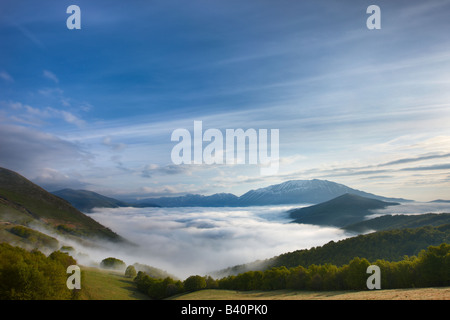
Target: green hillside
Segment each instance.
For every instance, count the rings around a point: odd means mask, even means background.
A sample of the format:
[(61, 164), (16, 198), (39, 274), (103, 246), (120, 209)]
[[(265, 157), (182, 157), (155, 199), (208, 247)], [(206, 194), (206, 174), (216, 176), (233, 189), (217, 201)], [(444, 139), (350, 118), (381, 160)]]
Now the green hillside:
[(364, 258), (370, 261), (374, 261), (378, 259), (384, 259), (390, 261), (399, 261), (403, 259), (405, 255), (410, 256), (417, 255), (420, 251), (425, 249), (429, 246), (436, 245), (443, 243), (450, 243), (450, 224), (446, 224), (438, 227), (433, 227), (429, 226), (411, 229), (400, 229), (385, 231), (380, 231), (368, 234), (355, 236), (342, 240), (336, 242), (332, 241), (322, 246), (285, 253), (275, 257), (262, 261), (246, 264), (234, 266), (214, 273), (215, 276), (222, 276), (228, 274), (234, 275), (251, 270), (266, 270), (272, 267), (279, 267), (283, 266), (288, 268), (299, 266), (307, 267), (314, 264), (318, 265), (330, 263), (334, 265), (341, 266), (347, 263), (356, 257)]
[(399, 229), (404, 228), (415, 228), (425, 226), (437, 226), (445, 224), (450, 224), (450, 213), (442, 213), (440, 214), (432, 213), (427, 214), (413, 215), (387, 215), (345, 226), (343, 229), (350, 231), (361, 233), (366, 232), (371, 230), (375, 231)]
[(148, 296), (138, 291), (133, 281), (133, 279), (125, 277), (123, 272), (117, 272), (109, 270), (104, 270), (96, 268), (81, 266), (83, 277), (82, 287), (80, 293), (80, 299), (83, 300), (149, 300)]
[(294, 222), (299, 223), (321, 225), (327, 225), (341, 227), (361, 221), (368, 215), (372, 214), (371, 210), (387, 208), (387, 206), (398, 205), (398, 203), (390, 202), (386, 202), (374, 199), (362, 197), (352, 194), (345, 194), (343, 195), (322, 203), (304, 208), (294, 209), (290, 211), (290, 217), (294, 219)]
[(48, 192), (17, 173), (7, 169), (0, 168), (0, 220), (29, 226), (31, 225), (49, 228), (60, 233), (80, 237), (84, 237), (93, 239), (98, 238), (114, 241), (123, 241), (125, 240), (108, 228), (105, 227), (93, 219), (79, 211), (66, 201)]

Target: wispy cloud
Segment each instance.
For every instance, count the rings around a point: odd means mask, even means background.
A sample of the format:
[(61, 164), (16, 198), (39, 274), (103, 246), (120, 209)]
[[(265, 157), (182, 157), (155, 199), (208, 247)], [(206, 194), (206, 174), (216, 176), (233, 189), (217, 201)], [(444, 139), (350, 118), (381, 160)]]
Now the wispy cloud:
[(2, 105), (9, 109), (10, 109), (9, 118), (15, 122), (37, 126), (41, 126), (45, 124), (45, 121), (53, 119), (62, 119), (67, 123), (72, 124), (78, 127), (82, 127), (85, 125), (85, 121), (79, 117), (69, 111), (56, 109), (51, 107), (41, 108), (33, 107), (29, 105), (18, 102), (14, 102), (10, 101), (6, 102), (4, 101), (0, 101), (0, 105)]
[(10, 74), (5, 71), (1, 71), (0, 74), (0, 78), (7, 82), (11, 82), (10, 83), (14, 82), (14, 80)]
[(46, 70), (43, 71), (43, 76), (48, 79), (56, 83), (57, 84), (59, 83), (59, 79), (58, 78), (53, 72)]
[(126, 148), (126, 144), (113, 142), (112, 138), (109, 136), (105, 137), (104, 137), (102, 141), (102, 144), (110, 148), (115, 151), (120, 151)]

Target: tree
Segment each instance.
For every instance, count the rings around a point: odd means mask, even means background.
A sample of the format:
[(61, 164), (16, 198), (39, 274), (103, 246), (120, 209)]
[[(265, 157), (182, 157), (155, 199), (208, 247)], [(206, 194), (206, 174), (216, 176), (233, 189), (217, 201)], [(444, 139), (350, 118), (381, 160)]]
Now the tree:
[(103, 259), (100, 264), (100, 267), (103, 268), (107, 269), (124, 270), (126, 269), (126, 265), (122, 260), (112, 257), (108, 257), (110, 258)]
[(65, 264), (73, 258), (59, 252), (47, 257), (42, 252), (35, 250), (30, 252), (21, 248), (12, 246), (3, 242), (0, 246), (0, 299), (13, 300), (19, 299), (22, 300), (63, 300), (77, 298), (66, 286), (67, 277)]
[(129, 265), (125, 271), (125, 276), (129, 278), (133, 278), (136, 277), (137, 273), (135, 267), (133, 265)]
[(356, 257), (346, 266), (343, 267), (345, 287), (348, 289), (360, 290), (366, 288), (367, 274), (366, 272), (367, 268), (370, 264), (367, 259), (361, 259)]
[(187, 278), (184, 282), (184, 289), (187, 291), (195, 291), (200, 290), (206, 288), (206, 279), (203, 277), (198, 275), (194, 275)]

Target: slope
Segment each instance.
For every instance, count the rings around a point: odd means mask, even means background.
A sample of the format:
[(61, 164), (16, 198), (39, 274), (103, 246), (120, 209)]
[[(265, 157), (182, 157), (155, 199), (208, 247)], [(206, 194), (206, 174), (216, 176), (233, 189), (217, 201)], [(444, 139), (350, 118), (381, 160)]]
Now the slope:
[(287, 268), (295, 267), (301, 265), (306, 268), (312, 264), (319, 265), (328, 263), (341, 266), (350, 262), (354, 257), (365, 258), (370, 261), (375, 261), (379, 259), (383, 259), (389, 261), (399, 261), (403, 259), (405, 255), (410, 256), (416, 255), (421, 251), (432, 245), (436, 246), (442, 243), (450, 243), (450, 224), (434, 227), (429, 226), (411, 229), (400, 229), (374, 232), (369, 234), (354, 236), (336, 242), (332, 241), (322, 246), (285, 253), (263, 261), (258, 261), (247, 264), (233, 266), (229, 268), (214, 272), (214, 276), (234, 275), (253, 270), (266, 270), (271, 268), (284, 266)]
[(450, 213), (427, 213), (429, 214), (411, 215), (387, 215), (355, 223), (342, 228), (346, 230), (361, 233), (373, 230), (377, 231), (384, 230), (389, 230), (405, 228), (415, 228), (425, 226), (437, 226), (445, 224), (450, 224)]
[(66, 201), (46, 191), (19, 174), (15, 172), (4, 168), (0, 168), (0, 218), (5, 221), (26, 225), (34, 224), (43, 227), (48, 227), (61, 233), (77, 236), (81, 236), (93, 239), (98, 238), (113, 241), (125, 241), (120, 236), (88, 216), (79, 211)]
[(399, 203), (390, 202), (386, 202), (374, 199), (367, 198), (352, 194), (345, 194), (343, 195), (328, 201), (315, 205), (303, 208), (290, 210), (290, 217), (294, 219), (294, 222), (298, 223), (322, 225), (327, 225), (341, 227), (361, 221), (368, 215), (372, 213), (370, 210), (378, 209), (382, 209), (388, 206), (397, 205)]

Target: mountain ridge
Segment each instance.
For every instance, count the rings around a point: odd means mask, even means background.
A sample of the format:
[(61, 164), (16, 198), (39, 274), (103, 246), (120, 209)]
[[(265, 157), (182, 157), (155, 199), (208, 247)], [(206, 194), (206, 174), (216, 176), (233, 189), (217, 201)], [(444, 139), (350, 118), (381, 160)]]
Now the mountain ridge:
[[(67, 201), (80, 211), (85, 212), (92, 212), (92, 209), (97, 208), (110, 208), (129, 207), (134, 205), (114, 198), (108, 197), (92, 191), (80, 189), (76, 190), (68, 188), (63, 189), (51, 192), (52, 194), (57, 196)], [(146, 207), (158, 207), (156, 204), (147, 203)]]
[(387, 202), (376, 199), (368, 198), (353, 194), (347, 193), (330, 200), (311, 206), (297, 209), (293, 209), (288, 212), (295, 223), (299, 223), (321, 225), (327, 225), (339, 227), (343, 227), (347, 225), (359, 222), (364, 220), (366, 216), (372, 214), (371, 210), (379, 209), (383, 209), (389, 206), (398, 205), (400, 204), (396, 202)]
[[(313, 179), (311, 180), (289, 180), (282, 183), (256, 189), (250, 190), (239, 197), (230, 193), (218, 193), (207, 196), (196, 194), (190, 194), (182, 196), (174, 197), (146, 198), (135, 202), (136, 204), (150, 202), (165, 207), (200, 206), (233, 206), (231, 207), (244, 206), (278, 205), (291, 204), (316, 204), (327, 201), (344, 194), (350, 193), (383, 201), (410, 202), (411, 200), (400, 198), (393, 198), (381, 196), (351, 188), (342, 184), (326, 180)], [(219, 195), (227, 195), (227, 201), (215, 201), (215, 198), (220, 198)]]

